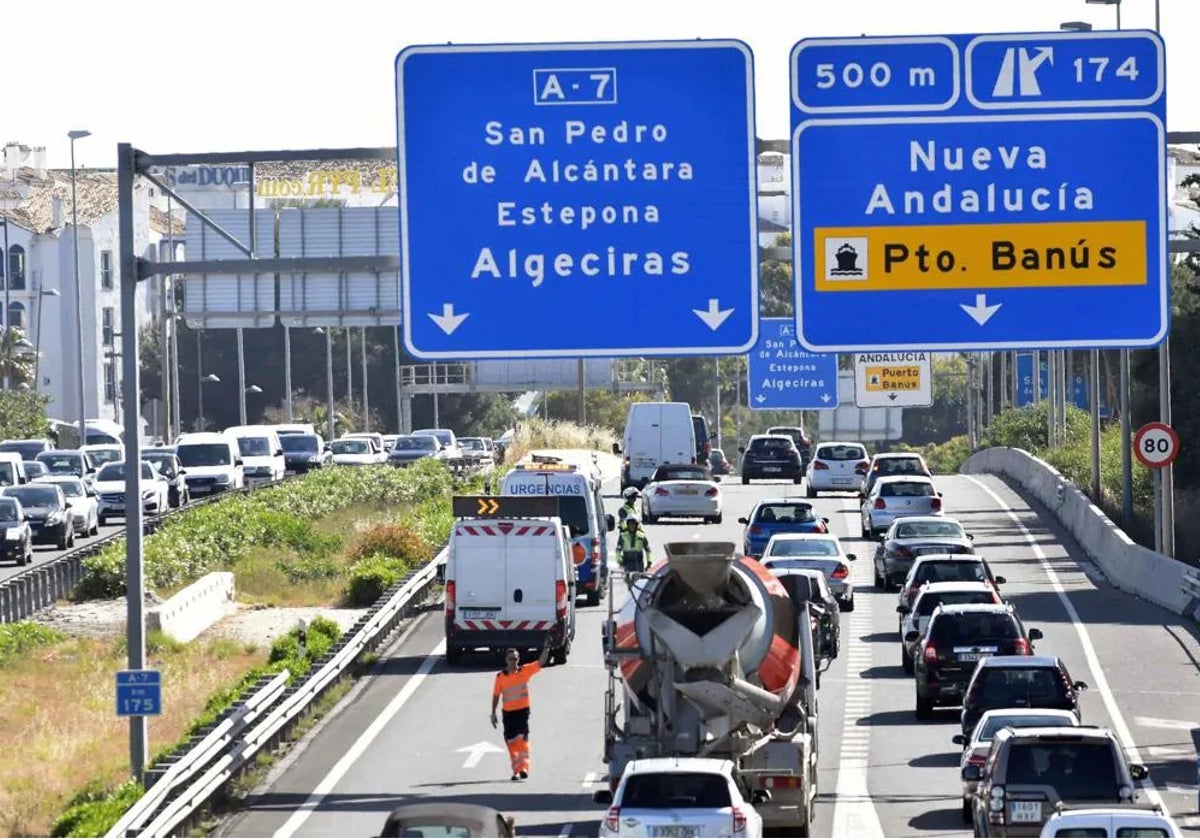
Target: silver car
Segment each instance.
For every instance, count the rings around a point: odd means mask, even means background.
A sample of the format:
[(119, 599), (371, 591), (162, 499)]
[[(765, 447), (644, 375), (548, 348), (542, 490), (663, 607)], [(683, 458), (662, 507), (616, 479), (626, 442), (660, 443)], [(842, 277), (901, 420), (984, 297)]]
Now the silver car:
[(941, 493), (937, 491), (931, 479), (923, 476), (890, 476), (878, 478), (869, 494), (861, 494), (861, 534), (863, 538), (873, 538), (887, 530), (896, 518), (912, 516), (940, 516), (944, 514)]
[(854, 610), (854, 589), (848, 564), (856, 559), (856, 555), (845, 552), (837, 536), (832, 534), (785, 533), (771, 536), (760, 561), (769, 569), (804, 569), (821, 571), (831, 592), (838, 602), (840, 610), (850, 612)]

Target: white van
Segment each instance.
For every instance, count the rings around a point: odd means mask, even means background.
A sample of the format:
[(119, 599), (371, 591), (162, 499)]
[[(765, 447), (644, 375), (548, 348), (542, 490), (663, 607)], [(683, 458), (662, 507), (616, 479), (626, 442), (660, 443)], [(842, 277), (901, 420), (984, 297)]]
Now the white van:
[(27, 483), (28, 480), (22, 455), (17, 452), (0, 452), (0, 486), (14, 486)]
[(609, 551), (606, 533), (615, 530), (614, 516), (605, 513), (602, 491), (603, 477), (594, 462), (581, 465), (565, 463), (555, 457), (533, 455), (532, 460), (515, 466), (500, 480), (500, 494), (510, 496), (561, 496), (559, 508), (561, 519), (569, 529), (574, 549), (572, 553), (576, 575), (577, 593), (586, 597), (588, 605), (598, 605), (606, 592), (609, 579), (608, 565)]
[(193, 497), (240, 489), (244, 486), (243, 460), (235, 439), (223, 433), (206, 432), (180, 434), (175, 445), (175, 451), (182, 465), (189, 494)]
[(252, 485), (272, 482), (282, 480), (286, 471), (286, 462), (281, 442), (275, 429), (265, 425), (248, 425), (227, 428), (224, 434), (236, 440), (240, 454), (243, 460), (243, 473), (246, 483)]
[(691, 407), (687, 402), (637, 402), (630, 404), (622, 447), (614, 444), (614, 454), (624, 454), (621, 478), (621, 491), (630, 486), (644, 487), (658, 466), (665, 464), (691, 464), (695, 462), (697, 450)]
[(504, 648), (541, 649), (549, 635), (552, 640), (551, 660), (565, 664), (575, 632), (575, 584), (568, 528), (558, 515), (559, 497), (455, 496), (452, 503), (456, 520), (451, 532), (444, 575), (446, 659), (451, 665), (460, 661), (464, 653), (480, 648), (501, 652)]
[(275, 424), (270, 427), (280, 436), (291, 435), (314, 435), (318, 434), (313, 424), (307, 423), (285, 423), (283, 424)]

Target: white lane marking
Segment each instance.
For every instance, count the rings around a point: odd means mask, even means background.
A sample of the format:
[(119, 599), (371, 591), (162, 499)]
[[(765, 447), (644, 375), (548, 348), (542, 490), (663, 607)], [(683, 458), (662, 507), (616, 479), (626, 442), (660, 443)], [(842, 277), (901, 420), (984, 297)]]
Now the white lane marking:
[(468, 754), (464, 761), (463, 766), (464, 769), (473, 768), (477, 766), (485, 755), (491, 753), (503, 753), (504, 750), (487, 741), (481, 741), (474, 744), (459, 748), (455, 752)]
[(571, 837), (574, 826), (573, 823), (564, 824), (558, 836), (561, 837)]
[(1158, 728), (1189, 731), (1197, 729), (1200, 729), (1200, 723), (1192, 721), (1165, 719), (1138, 716), (1133, 719), (1138, 725), (1150, 728)]
[(1190, 746), (1151, 746), (1147, 748), (1147, 752), (1151, 755), (1156, 757), (1170, 759), (1190, 759), (1196, 755), (1195, 749)]
[(298, 831), (349, 770), (362, 756), (388, 724), (413, 695), (433, 669), (445, 650), (444, 638), (425, 658), (417, 670), (382, 712), (372, 722), (314, 789), (309, 797), (272, 836), (276, 838), (290, 838)]
[[(872, 687), (870, 680), (859, 680), (848, 685), (843, 711), (842, 734), (839, 757), (832, 828), (832, 836), (840, 838), (885, 837), (884, 832), (869, 792), (868, 781), (871, 729), (858, 724), (858, 719), (870, 715)], [(855, 671), (872, 667), (872, 650), (860, 637), (873, 633), (869, 598), (856, 599), (856, 610), (849, 615), (848, 669)], [(870, 585), (872, 579), (870, 564), (859, 559), (852, 564), (855, 592)], [(845, 534), (857, 534), (858, 515), (845, 511)]]
[[(1116, 702), (1089, 634), (1053, 567), (1049, 562), (1037, 539), (1015, 511), (993, 491), (982, 482), (968, 474), (962, 476), (984, 491), (1018, 528), (1036, 557), (1076, 631), (1088, 665), (1117, 735), (1132, 763), (1143, 763), (1129, 728)], [(1151, 803), (1161, 807), (1165, 815), (1171, 815), (1152, 780), (1148, 778), (1142, 782), (1142, 787)]]

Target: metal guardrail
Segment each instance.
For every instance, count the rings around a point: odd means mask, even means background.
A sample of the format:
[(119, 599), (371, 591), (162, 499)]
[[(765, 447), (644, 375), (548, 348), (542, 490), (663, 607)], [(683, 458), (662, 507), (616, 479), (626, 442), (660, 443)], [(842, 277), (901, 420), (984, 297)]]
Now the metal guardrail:
[(163, 837), (187, 831), (214, 795), (239, 776), (240, 772), (260, 751), (272, 749), (288, 738), (298, 719), (339, 682), (363, 653), (378, 649), (428, 595), (436, 580), (437, 568), (444, 560), (445, 548), (420, 570), (412, 573), (383, 595), (325, 657), (315, 663), (315, 669), (304, 681), (285, 692), (253, 725), (240, 728), (236, 734), (228, 728), (216, 743), (201, 742), (177, 759), (105, 837)]
[(1194, 570), (1188, 570), (1184, 574), (1181, 584), (1181, 591), (1185, 594), (1192, 598), (1200, 598), (1200, 571)]

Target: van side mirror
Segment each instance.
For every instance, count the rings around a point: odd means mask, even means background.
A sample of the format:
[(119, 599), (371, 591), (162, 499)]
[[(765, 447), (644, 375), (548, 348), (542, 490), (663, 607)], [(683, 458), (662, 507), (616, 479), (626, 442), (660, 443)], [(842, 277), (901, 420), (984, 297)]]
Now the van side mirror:
[(605, 520), (606, 526), (606, 530), (610, 532), (614, 531), (616, 526), (615, 519), (612, 514), (606, 514), (606, 518)]
[(740, 454), (744, 454), (746, 450), (747, 449), (743, 446), (738, 446), (737, 450)]
[(444, 585), (446, 581), (446, 566), (443, 562), (436, 567), (436, 582), (440, 585)]
[(965, 736), (961, 734), (957, 734), (952, 737), (952, 743), (961, 746), (967, 746), (968, 744), (967, 740)]
[(848, 560), (852, 561), (856, 561), (857, 559), (857, 555), (852, 553), (849, 553), (845, 555)]
[(1073, 686), (1076, 690), (1081, 691), (1088, 690), (1089, 687), (1087, 683), (1083, 681), (1076, 681)]
[(748, 519), (745, 517), (741, 517), (736, 521), (740, 524), (744, 525), (749, 524)]
[(905, 639), (906, 642), (916, 642), (919, 637), (919, 633), (914, 630), (907, 633), (906, 632)]
[(769, 804), (772, 800), (772, 793), (768, 790), (763, 789), (753, 790), (751, 797), (751, 805), (762, 805)]
[(975, 539), (975, 535), (970, 533), (966, 533), (966, 535), (965, 535), (967, 539), (973, 542)]
[(1002, 576), (997, 576), (993, 578), (994, 584), (998, 585), (1007, 583), (1007, 579)]
[(1136, 781), (1140, 781), (1145, 780), (1148, 776), (1148, 768), (1143, 765), (1137, 764), (1131, 764), (1129, 767), (1131, 778)]
[(1036, 628), (1029, 629), (1029, 639), (1032, 641), (1040, 640), (1043, 639), (1043, 634), (1041, 630)]
[(614, 442), (612, 445), (612, 454), (617, 455), (621, 455), (621, 448), (619, 443)]
[(910, 607), (903, 605), (898, 605), (896, 608), (896, 612), (901, 615), (908, 615), (911, 611)]
[(721, 479), (722, 480), (720, 476), (713, 476), (713, 479), (714, 483), (721, 483)]
[(860, 491), (858, 494), (858, 498), (861, 500), (866, 500), (868, 494), (864, 491)]
[(961, 780), (967, 782), (977, 782), (982, 780), (982, 772), (983, 768), (976, 765), (968, 765), (961, 770)]
[(275, 457), (284, 456), (284, 452), (281, 447), (280, 449), (275, 450), (273, 454), (274, 454)]
[(594, 804), (603, 805), (611, 805), (613, 800), (613, 795), (612, 791), (605, 789), (594, 791), (592, 797)]

